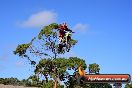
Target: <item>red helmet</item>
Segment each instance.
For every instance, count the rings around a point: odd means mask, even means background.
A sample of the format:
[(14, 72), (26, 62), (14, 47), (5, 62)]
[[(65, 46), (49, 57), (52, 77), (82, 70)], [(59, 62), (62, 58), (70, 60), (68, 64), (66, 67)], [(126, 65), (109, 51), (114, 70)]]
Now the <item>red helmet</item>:
[(61, 24), (63, 25), (64, 29), (66, 29), (68, 25), (65, 23)]

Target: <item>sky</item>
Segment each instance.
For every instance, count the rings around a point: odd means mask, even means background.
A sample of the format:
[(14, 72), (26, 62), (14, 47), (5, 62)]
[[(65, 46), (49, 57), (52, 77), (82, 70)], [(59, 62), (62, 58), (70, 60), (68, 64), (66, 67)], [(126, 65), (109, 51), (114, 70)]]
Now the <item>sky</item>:
[(0, 0), (0, 78), (5, 77), (16, 77), (20, 79), (28, 78), (29, 76), (33, 74), (33, 68), (26, 59), (23, 59), (13, 54), (13, 50), (14, 51), (18, 44), (27, 43), (34, 37), (38, 34), (42, 27), (49, 24), (54, 22), (59, 23), (67, 22), (68, 26), (76, 32), (73, 35), (73, 37), (78, 40), (78, 44), (68, 53), (64, 56), (76, 56), (82, 58), (86, 61), (87, 65), (90, 64), (95, 63), (99, 64), (101, 69), (99, 73), (106, 74), (111, 74), (109, 73), (118, 74), (128, 74), (132, 75), (132, 68), (131, 70), (132, 64), (132, 0), (62, 0), (6, 0)]

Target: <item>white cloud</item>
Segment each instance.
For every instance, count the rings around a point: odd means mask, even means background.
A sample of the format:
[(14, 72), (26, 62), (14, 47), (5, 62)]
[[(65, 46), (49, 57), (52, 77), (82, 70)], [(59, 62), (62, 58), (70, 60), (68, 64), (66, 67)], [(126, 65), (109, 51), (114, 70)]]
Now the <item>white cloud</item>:
[(51, 11), (42, 11), (31, 15), (28, 19), (22, 22), (20, 22), (20, 25), (23, 27), (41, 27), (47, 25), (51, 23), (56, 22), (57, 18), (57, 14), (55, 12)]
[(76, 32), (76, 31), (80, 33), (86, 33), (86, 32), (88, 29), (89, 25), (87, 24), (86, 24), (79, 23), (75, 25), (72, 29)]

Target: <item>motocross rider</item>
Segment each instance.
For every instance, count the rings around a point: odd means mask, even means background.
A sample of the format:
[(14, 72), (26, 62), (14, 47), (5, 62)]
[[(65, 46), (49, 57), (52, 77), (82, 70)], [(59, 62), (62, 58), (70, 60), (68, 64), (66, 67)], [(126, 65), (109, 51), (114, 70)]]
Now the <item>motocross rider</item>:
[(67, 24), (65, 23), (61, 24), (60, 24), (58, 28), (59, 32), (59, 52), (61, 52), (61, 51), (64, 46), (64, 45), (61, 44), (65, 35), (67, 31), (69, 31), (73, 33), (72, 30), (69, 29)]

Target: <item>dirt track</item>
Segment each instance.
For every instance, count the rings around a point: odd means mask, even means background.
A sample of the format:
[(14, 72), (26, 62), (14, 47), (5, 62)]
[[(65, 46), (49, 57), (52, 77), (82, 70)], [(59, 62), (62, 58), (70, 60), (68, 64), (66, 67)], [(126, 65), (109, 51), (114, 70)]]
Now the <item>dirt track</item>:
[(29, 87), (19, 86), (7, 85), (0, 84), (0, 88), (38, 88), (36, 87)]

